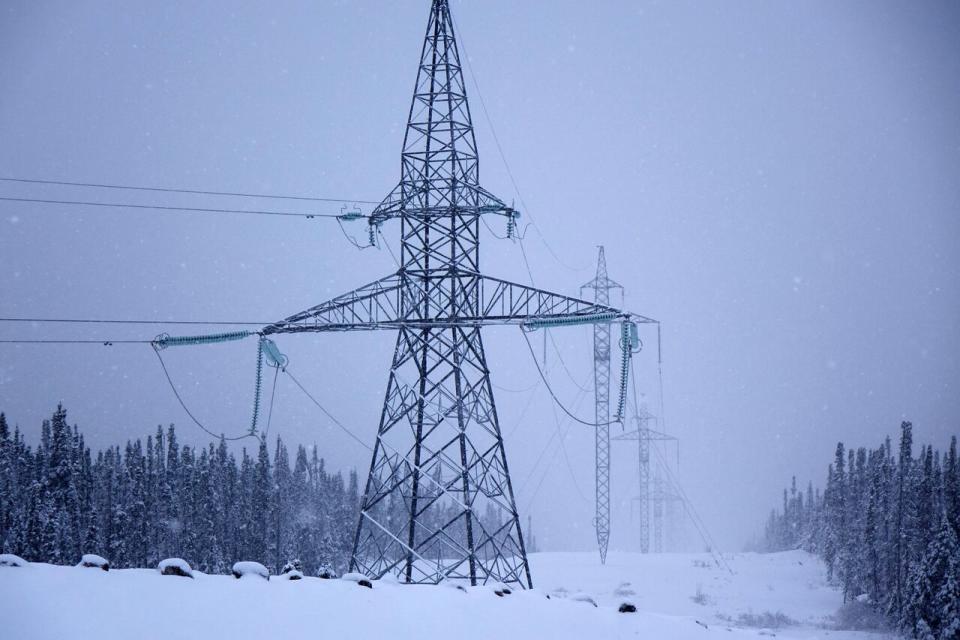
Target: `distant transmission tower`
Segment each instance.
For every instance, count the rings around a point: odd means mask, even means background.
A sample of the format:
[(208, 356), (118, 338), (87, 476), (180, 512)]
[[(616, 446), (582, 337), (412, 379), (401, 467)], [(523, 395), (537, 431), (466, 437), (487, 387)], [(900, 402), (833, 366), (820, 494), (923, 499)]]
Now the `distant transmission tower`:
[[(598, 288), (594, 303), (483, 275), (480, 270), (479, 227), (481, 214), (501, 215), (514, 224), (518, 213), (479, 185), (477, 149), (458, 49), (447, 0), (433, 0), (421, 54), (401, 157), (401, 181), (369, 217), (374, 231), (389, 219), (400, 219), (400, 266), (398, 272), (262, 329), (261, 334), (384, 329), (399, 331), (351, 556), (350, 569), (379, 577), (391, 572), (407, 583), (435, 583), (449, 577), (477, 582), (496, 581), (532, 586), (523, 539), (480, 330), (484, 325), (511, 324), (530, 329), (596, 322), (607, 332), (605, 352), (609, 359), (609, 322), (621, 319), (623, 340), (634, 342), (637, 324), (656, 321), (609, 307), (605, 288)], [(608, 442), (609, 411), (597, 402), (598, 442)], [(503, 521), (481, 517), (489, 506), (506, 514)], [(609, 480), (603, 489), (604, 515), (608, 518)], [(605, 554), (609, 525), (604, 520), (601, 546)], [(608, 399), (609, 361), (603, 391)], [(621, 366), (627, 370), (629, 343)]]
[[(662, 552), (663, 510), (663, 502), (667, 495), (663, 482), (657, 470), (651, 473), (650, 451), (652, 442), (663, 441), (677, 441), (677, 438), (650, 428), (650, 423), (656, 421), (656, 417), (644, 405), (640, 405), (633, 419), (637, 426), (635, 430), (615, 436), (613, 440), (624, 441), (638, 441), (639, 492), (636, 499), (639, 503), (639, 535), (640, 549), (642, 553), (650, 553), (650, 537), (651, 505), (653, 521), (653, 551), (657, 553)], [(651, 476), (653, 476), (653, 486), (651, 486)]]
[[(610, 437), (609, 433), (610, 413), (609, 407), (610, 377), (610, 340), (611, 328), (609, 322), (595, 323), (593, 328), (594, 338), (595, 432), (596, 513), (594, 521), (601, 562), (605, 563), (608, 548), (610, 532)], [(596, 277), (581, 287), (581, 295), (584, 289), (593, 289), (595, 304), (609, 306), (609, 290), (623, 287), (608, 278), (604, 247), (599, 246)]]

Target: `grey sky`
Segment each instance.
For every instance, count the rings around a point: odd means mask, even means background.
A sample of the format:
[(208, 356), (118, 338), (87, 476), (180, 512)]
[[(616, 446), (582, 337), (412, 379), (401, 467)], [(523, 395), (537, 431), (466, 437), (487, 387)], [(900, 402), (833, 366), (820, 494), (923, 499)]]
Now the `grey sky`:
[[(689, 492), (723, 547), (739, 547), (760, 525), (792, 474), (821, 483), (836, 440), (872, 447), (907, 417), (915, 422), (917, 440), (942, 446), (960, 428), (960, 256), (960, 12), (953, 2), (529, 2), (464, 0), (451, 6), (498, 137), (533, 220), (526, 244), (536, 284), (570, 294), (592, 276), (597, 244), (606, 244), (611, 277), (626, 286), (628, 308), (664, 322), (665, 428), (682, 438), (680, 474)], [(0, 7), (0, 175), (379, 200), (396, 183), (404, 124), (429, 2), (21, 2), (6, 0)], [(269, 320), (288, 315), (388, 273), (395, 267), (386, 250), (357, 252), (330, 221), (147, 213), (0, 202), (0, 316)], [(32, 437), (60, 399), (95, 447), (117, 443), (175, 421), (185, 442), (205, 442), (177, 405), (148, 346), (0, 346), (0, 408)], [(554, 446), (534, 465), (556, 427), (552, 405), (541, 386), (520, 423), (529, 394), (500, 391), (497, 400), (522, 515), (532, 512), (537, 537), (552, 548), (592, 548), (593, 439), (590, 429), (562, 422), (566, 455)], [(293, 370), (339, 418), (372, 443), (389, 365), (392, 333), (282, 337)], [(168, 351), (171, 369), (193, 409), (217, 430), (240, 432), (249, 419), (255, 347), (248, 343)], [(332, 466), (366, 469), (369, 454), (338, 431), (282, 379), (272, 428), (289, 442), (316, 442)], [(257, 206), (337, 213), (340, 207), (114, 193), (0, 184), (0, 195), (253, 208)], [(485, 333), (494, 384), (514, 390), (538, 380), (516, 328)], [(471, 81), (470, 92), (481, 157), (481, 183), (505, 200), (518, 200)], [(613, 548), (632, 548), (629, 500), (636, 477), (632, 444), (615, 450)], [(0, 338), (78, 337), (149, 338), (161, 328), (4, 325)], [(518, 245), (486, 236), (481, 255), (488, 273), (527, 282)], [(590, 378), (589, 330), (554, 331), (568, 365), (582, 383)], [(637, 365), (654, 410), (658, 405), (651, 335)], [(550, 374), (559, 395), (573, 407), (579, 392), (559, 367)], [(591, 398), (584, 398), (577, 413), (591, 417)], [(384, 229), (396, 247), (396, 227)]]

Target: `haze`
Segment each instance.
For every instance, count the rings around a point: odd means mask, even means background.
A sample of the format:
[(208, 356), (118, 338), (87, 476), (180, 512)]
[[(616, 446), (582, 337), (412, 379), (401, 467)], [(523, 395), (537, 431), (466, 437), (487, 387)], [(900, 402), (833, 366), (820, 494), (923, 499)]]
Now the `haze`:
[[(792, 475), (821, 486), (836, 442), (873, 447), (907, 418), (915, 423), (915, 441), (945, 447), (960, 418), (960, 256), (960, 10), (951, 2), (528, 2), (463, 0), (451, 8), (480, 90), (467, 75), (484, 186), (520, 209), (535, 284), (572, 295), (594, 274), (597, 244), (606, 246), (610, 276), (626, 287), (626, 308), (663, 322), (663, 428), (681, 439), (679, 478), (723, 549), (735, 550), (758, 531)], [(25, 2), (6, 0), (0, 8), (0, 176), (379, 200), (397, 183), (401, 143), (429, 2)], [(0, 202), (0, 316), (274, 321), (395, 270), (387, 249), (356, 251), (331, 220), (177, 214)], [(0, 345), (0, 409), (36, 443), (40, 424), (61, 400), (93, 448), (123, 443), (174, 421), (183, 442), (207, 442), (178, 406), (148, 345)], [(563, 419), (542, 386), (525, 393), (539, 378), (518, 330), (487, 329), (485, 339), (521, 517), (530, 516), (541, 549), (593, 549), (593, 431)], [(368, 443), (375, 435), (394, 339), (392, 332), (283, 336), (277, 340), (300, 378), (327, 408)], [(251, 343), (169, 351), (168, 363), (192, 410), (218, 432), (241, 433), (249, 423), (255, 357)], [(287, 381), (281, 380), (270, 432), (290, 443), (316, 443), (332, 468), (367, 470), (370, 454), (335, 427)], [(1, 184), (0, 195), (340, 213), (340, 204), (313, 205)], [(635, 443), (614, 443), (612, 549), (635, 549), (630, 506), (637, 478)], [(0, 339), (66, 338), (145, 339), (179, 328), (2, 324)], [(528, 283), (519, 245), (486, 234), (481, 251), (487, 273)], [(554, 329), (566, 365), (581, 385), (592, 386), (589, 328)], [(547, 348), (550, 382), (565, 405), (591, 420), (593, 396), (580, 392)], [(637, 365), (650, 409), (660, 414), (655, 335), (648, 332)], [(498, 151), (494, 131), (519, 188), (518, 194)], [(396, 248), (397, 224), (383, 230)], [(364, 241), (365, 224), (348, 228)]]

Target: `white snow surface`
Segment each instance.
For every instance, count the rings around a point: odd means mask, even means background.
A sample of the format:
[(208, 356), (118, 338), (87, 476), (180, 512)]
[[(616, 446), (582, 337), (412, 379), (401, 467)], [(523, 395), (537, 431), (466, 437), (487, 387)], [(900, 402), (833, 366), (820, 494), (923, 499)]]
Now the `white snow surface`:
[[(814, 557), (801, 551), (765, 555), (740, 553), (729, 558), (735, 575), (712, 565), (707, 554), (654, 554), (610, 553), (606, 566), (600, 566), (596, 553), (541, 553), (530, 556), (536, 589), (497, 597), (489, 586), (461, 589), (402, 585), (392, 581), (376, 581), (373, 589), (359, 589), (349, 581), (307, 577), (297, 581), (235, 580), (231, 576), (209, 575), (194, 571), (195, 580), (170, 580), (153, 569), (94, 571), (36, 563), (17, 569), (0, 567), (0, 618), (3, 637), (23, 640), (65, 638), (117, 640), (133, 637), (144, 640), (220, 637), (242, 640), (301, 635), (320, 628), (345, 637), (370, 638), (483, 640), (493, 637), (560, 640), (582, 640), (627, 638), (693, 640), (757, 638), (803, 639), (876, 640), (889, 636), (874, 633), (830, 630), (826, 625), (843, 600), (841, 594), (826, 584), (823, 565)], [(741, 613), (783, 613), (798, 624), (772, 630), (738, 627), (736, 621)], [(635, 604), (638, 613), (617, 613), (617, 607), (624, 602)], [(597, 602), (598, 608), (574, 598), (587, 595)]]

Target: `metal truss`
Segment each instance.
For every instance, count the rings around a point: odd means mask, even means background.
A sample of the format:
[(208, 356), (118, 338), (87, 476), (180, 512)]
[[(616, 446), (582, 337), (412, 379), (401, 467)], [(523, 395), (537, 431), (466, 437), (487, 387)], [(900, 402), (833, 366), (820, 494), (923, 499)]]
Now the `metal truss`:
[[(609, 408), (610, 376), (610, 322), (594, 323), (595, 426), (595, 501), (596, 509), (594, 522), (601, 561), (604, 565), (608, 549), (610, 532), (610, 412)], [(609, 307), (609, 290), (617, 288), (622, 290), (622, 286), (608, 278), (604, 247), (599, 246), (596, 277), (581, 287), (581, 292), (585, 289), (593, 289), (595, 302), (598, 306)]]
[(635, 430), (615, 436), (614, 440), (627, 441), (638, 440), (639, 464), (639, 492), (636, 500), (640, 502), (639, 515), (639, 528), (640, 548), (642, 553), (650, 553), (650, 543), (651, 498), (653, 496), (654, 552), (662, 552), (662, 534), (663, 500), (668, 495), (658, 474), (654, 479), (654, 485), (651, 491), (650, 445), (651, 441), (677, 441), (677, 438), (650, 428), (649, 423), (657, 418), (642, 405), (633, 419), (638, 426)]
[(378, 226), (391, 219), (400, 220), (401, 252), (398, 272), (263, 328), (262, 334), (395, 329), (398, 334), (368, 476), (361, 503), (350, 568), (378, 578), (390, 572), (406, 583), (434, 583), (451, 578), (475, 584), (493, 581), (533, 587), (481, 334), (481, 326), (511, 323), (529, 328), (619, 319), (631, 322), (655, 322), (596, 301), (590, 302), (482, 275), (479, 260), (479, 217), (486, 214), (516, 216), (513, 210), (480, 186), (478, 155), (461, 65), (447, 0), (432, 0), (402, 151), (400, 182), (371, 214), (370, 224)]

